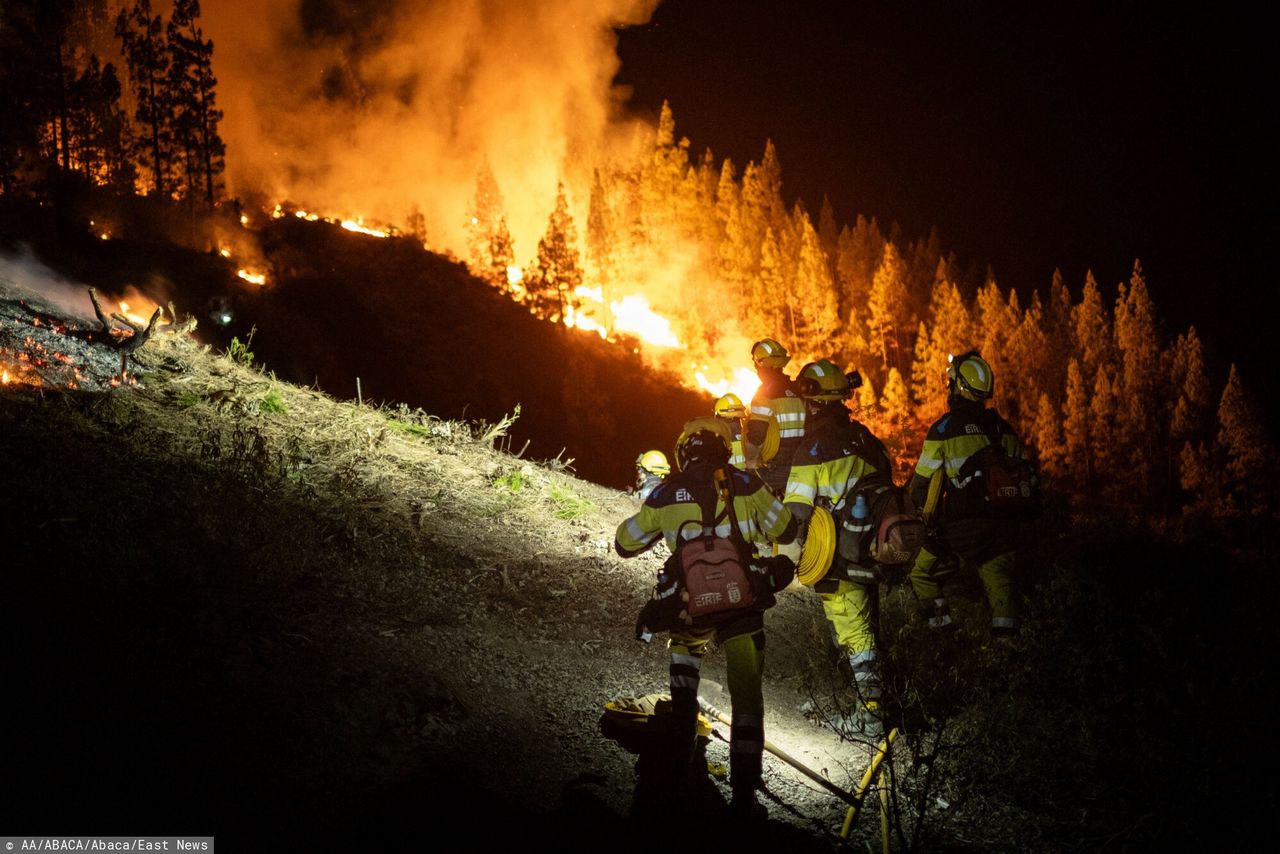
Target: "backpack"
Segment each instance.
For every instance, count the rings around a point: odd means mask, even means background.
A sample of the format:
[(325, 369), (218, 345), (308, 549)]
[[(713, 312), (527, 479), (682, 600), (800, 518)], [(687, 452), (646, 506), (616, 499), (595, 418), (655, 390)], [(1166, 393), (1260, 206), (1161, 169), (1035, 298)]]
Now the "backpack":
[(990, 517), (1009, 519), (1030, 519), (1038, 517), (1042, 511), (1042, 499), (1036, 467), (1027, 459), (1010, 455), (1001, 443), (999, 432), (988, 427), (983, 428), (990, 443), (967, 461), (965, 468), (972, 466), (973, 477), (981, 477), (982, 486), (978, 490), (982, 497), (984, 514)]
[[(868, 558), (880, 564), (892, 566), (912, 563), (924, 542), (926, 527), (906, 489), (890, 481), (874, 480), (854, 492), (845, 503), (840, 515), (841, 528), (837, 547), (842, 557), (851, 562), (860, 564)], [(860, 519), (854, 515), (860, 497), (865, 503), (866, 515)]]
[[(685, 526), (699, 523), (692, 520), (685, 523), (677, 533), (678, 545), (670, 560), (674, 575), (687, 595), (686, 613), (680, 616), (687, 624), (700, 628), (712, 627), (743, 612), (771, 607), (774, 603), (767, 567), (753, 567), (746, 545), (739, 532), (738, 523), (733, 510), (733, 498), (728, 479), (716, 471), (718, 491), (725, 501), (725, 513), (718, 517), (710, 519), (714, 506), (703, 506), (702, 532), (694, 538), (682, 540), (680, 535)], [(717, 536), (714, 526), (727, 515), (731, 523), (730, 537)]]

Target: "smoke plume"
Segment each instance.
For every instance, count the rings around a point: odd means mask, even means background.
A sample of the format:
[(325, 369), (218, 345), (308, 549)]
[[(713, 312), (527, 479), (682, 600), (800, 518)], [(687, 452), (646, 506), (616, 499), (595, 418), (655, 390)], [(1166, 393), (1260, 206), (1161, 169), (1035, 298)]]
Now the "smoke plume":
[(622, 113), (626, 92), (612, 84), (619, 64), (614, 28), (645, 23), (659, 0), (560, 0), (551, 3), (516, 0), (400, 0), (363, 4), (313, 0), (262, 3), (255, 0), (205, 0), (202, 19), (206, 34), (215, 41), (214, 59), (227, 153), (229, 193), (245, 200), (286, 201), (326, 215), (365, 217), (367, 221), (403, 226), (415, 210), (424, 216), (429, 245), (465, 257), (464, 219), (481, 162), (487, 157), (504, 198), (519, 264), (532, 257), (554, 202), (557, 179), (564, 178), (570, 188), (576, 221), (584, 223), (590, 165), (633, 142), (638, 125)]

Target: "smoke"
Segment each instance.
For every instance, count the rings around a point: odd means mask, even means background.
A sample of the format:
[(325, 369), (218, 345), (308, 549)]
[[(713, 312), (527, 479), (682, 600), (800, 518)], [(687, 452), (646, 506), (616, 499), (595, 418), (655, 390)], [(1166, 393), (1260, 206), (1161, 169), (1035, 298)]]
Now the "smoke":
[(329, 0), (205, 0), (201, 20), (212, 41), (231, 195), (273, 203), (282, 199), (329, 216), (362, 216), (369, 221), (403, 226), (415, 210), (424, 217), (429, 245), (466, 258), (464, 218), (475, 189), (475, 175), (486, 156), (500, 186), (519, 264), (532, 257), (553, 206), (557, 180), (564, 179), (574, 200), (574, 220), (584, 224), (591, 166), (633, 144), (639, 124), (622, 114), (627, 93), (611, 83), (619, 65), (614, 28), (647, 23), (659, 0), (559, 0), (553, 3), (518, 0), (391, 0), (376, 4), (352, 4)]
[(54, 309), (59, 316), (90, 322), (94, 314), (86, 285), (65, 279), (39, 261), (29, 247), (24, 247), (19, 255), (0, 253), (0, 289), (18, 298), (26, 300), (33, 308)]

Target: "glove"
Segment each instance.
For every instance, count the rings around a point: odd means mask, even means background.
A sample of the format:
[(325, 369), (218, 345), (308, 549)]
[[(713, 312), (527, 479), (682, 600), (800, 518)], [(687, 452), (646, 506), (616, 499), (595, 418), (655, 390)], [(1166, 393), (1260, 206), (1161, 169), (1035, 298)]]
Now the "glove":
[(790, 556), (785, 554), (780, 554), (770, 560), (771, 579), (774, 591), (785, 590), (795, 578), (796, 564)]
[(658, 601), (650, 598), (642, 608), (638, 614), (635, 626), (635, 635), (636, 639), (646, 644), (651, 642), (653, 634), (651, 628), (656, 622)]

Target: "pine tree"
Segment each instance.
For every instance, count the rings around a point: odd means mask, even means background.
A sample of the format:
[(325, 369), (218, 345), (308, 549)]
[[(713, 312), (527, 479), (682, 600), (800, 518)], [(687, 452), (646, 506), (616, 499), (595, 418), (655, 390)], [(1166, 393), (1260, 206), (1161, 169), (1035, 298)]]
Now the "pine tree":
[(1206, 438), (1207, 422), (1213, 404), (1210, 386), (1204, 363), (1202, 346), (1194, 325), (1177, 338), (1171, 352), (1171, 363), (1168, 374), (1172, 387), (1172, 407), (1169, 418), (1169, 432), (1172, 447), (1177, 447), (1187, 440)]
[(794, 319), (788, 293), (784, 259), (773, 229), (767, 228), (761, 246), (761, 255), (758, 271), (750, 281), (748, 298), (745, 302), (748, 316), (764, 328), (785, 330), (792, 342), (796, 340)]
[(1115, 423), (1116, 419), (1116, 384), (1107, 368), (1100, 370), (1094, 384), (1093, 395), (1089, 402), (1089, 427), (1090, 449), (1095, 471), (1108, 473), (1097, 485), (1103, 494), (1110, 498), (1116, 498), (1116, 489), (1123, 489), (1130, 485), (1117, 476), (1117, 466), (1124, 458), (1117, 447)]
[(1228, 378), (1219, 402), (1217, 413), (1219, 427), (1215, 443), (1222, 456), (1229, 479), (1229, 489), (1247, 513), (1255, 513), (1268, 509), (1269, 493), (1267, 486), (1272, 480), (1267, 476), (1274, 455), (1261, 424), (1254, 402), (1245, 390), (1234, 362), (1230, 367)]
[(1045, 311), (1045, 330), (1048, 352), (1054, 356), (1046, 360), (1045, 369), (1046, 375), (1043, 388), (1048, 392), (1057, 406), (1063, 401), (1066, 381), (1066, 354), (1072, 353), (1072, 302), (1070, 293), (1060, 270), (1055, 269), (1050, 284), (1048, 302)]
[(604, 325), (608, 333), (612, 333), (612, 290), (615, 274), (615, 265), (613, 249), (614, 232), (611, 215), (599, 168), (593, 170), (593, 180), (589, 204), (586, 245), (588, 260), (595, 272), (594, 279), (600, 285), (603, 306), (606, 318)]
[(956, 285), (950, 278), (949, 265), (940, 260), (937, 267), (928, 312), (929, 324), (921, 323), (918, 328), (912, 367), (912, 391), (924, 421), (931, 422), (942, 414), (945, 398), (941, 391), (944, 383), (950, 355), (962, 353), (972, 347), (973, 333), (968, 309)]
[(128, 160), (125, 132), (126, 122), (121, 105), (121, 87), (112, 64), (101, 65), (96, 55), (91, 55), (83, 72), (78, 75), (69, 92), (68, 123), (71, 137), (77, 141), (74, 161), (83, 175), (95, 184), (113, 186), (131, 192), (134, 174)]
[(1154, 416), (1159, 412), (1157, 389), (1160, 379), (1160, 351), (1154, 306), (1149, 297), (1139, 263), (1135, 261), (1128, 289), (1120, 286), (1114, 314), (1115, 320), (1114, 329), (1116, 348), (1120, 358), (1120, 369), (1117, 412), (1117, 441), (1128, 450), (1130, 458), (1129, 475), (1135, 479), (1135, 494), (1145, 492), (1158, 461), (1162, 468), (1164, 460), (1156, 460), (1157, 427)]
[(224, 114), (215, 106), (217, 81), (212, 72), (213, 42), (205, 37), (198, 23), (200, 8), (198, 0), (175, 0), (167, 31), (170, 60), (169, 73), (169, 95), (171, 102), (174, 144), (185, 155), (187, 179), (186, 195), (202, 193), (207, 205), (212, 207), (218, 195), (219, 179), (224, 170), (225, 145), (217, 129)]
[(812, 348), (828, 351), (839, 322), (834, 284), (831, 278), (829, 262), (820, 242), (819, 236), (806, 215), (802, 214), (800, 224), (801, 240), (790, 304), (795, 307), (798, 318), (797, 327), (793, 341), (807, 341)]
[(993, 275), (989, 275), (977, 294), (974, 314), (977, 346), (984, 359), (990, 364), (997, 380), (992, 400), (995, 406), (1004, 411), (1006, 402), (1010, 399), (1010, 373), (1012, 342), (1021, 317), (1016, 291), (1011, 290), (1007, 298), (1000, 289)]
[(891, 241), (885, 244), (883, 256), (874, 276), (868, 303), (869, 314), (868, 327), (871, 347), (878, 353), (885, 368), (896, 367), (900, 361), (899, 349), (900, 345), (898, 310), (907, 300), (905, 266), (896, 247)]
[(674, 117), (668, 101), (663, 102), (649, 158), (641, 172), (641, 195), (643, 226), (646, 240), (651, 243), (675, 239), (680, 228), (682, 209), (687, 207), (682, 200), (684, 193), (684, 177), (689, 167), (688, 138), (676, 142)]
[(1039, 395), (1034, 422), (1030, 432), (1031, 444), (1035, 447), (1037, 461), (1042, 472), (1050, 476), (1055, 476), (1062, 472), (1067, 456), (1062, 434), (1062, 421), (1057, 408), (1047, 393)]
[(900, 372), (896, 368), (890, 367), (881, 400), (881, 407), (892, 423), (899, 426), (903, 425), (910, 419), (912, 410), (910, 396), (905, 382)]
[(117, 18), (116, 28), (136, 98), (135, 120), (144, 129), (145, 137), (139, 141), (139, 162), (149, 161), (152, 194), (162, 196), (168, 191), (170, 164), (169, 159), (173, 118), (168, 82), (169, 53), (164, 42), (161, 16), (153, 13), (150, 0), (136, 0), (131, 8), (121, 10)]
[(1044, 316), (1038, 293), (1033, 292), (1029, 305), (1017, 325), (1008, 343), (1008, 356), (1004, 372), (1008, 398), (1013, 404), (1005, 415), (1020, 426), (1026, 426), (1037, 416), (1040, 396), (1049, 386), (1048, 365), (1057, 361), (1049, 351), (1047, 335), (1044, 328)]
[(466, 230), (472, 273), (504, 292), (514, 292), (511, 272), (515, 266), (513, 243), (506, 223), (503, 199), (496, 180), (485, 157), (477, 172), (475, 193), (467, 211)]
[(547, 230), (537, 247), (537, 260), (529, 288), (532, 312), (541, 318), (558, 323), (566, 322), (574, 316), (578, 307), (577, 289), (583, 281), (578, 249), (576, 227), (570, 214), (563, 182), (559, 182), (557, 188), (555, 207), (549, 219)]
[(1072, 350), (1081, 360), (1080, 368), (1086, 381), (1092, 383), (1102, 367), (1113, 363), (1111, 322), (1105, 309), (1097, 283), (1090, 270), (1086, 276), (1081, 302), (1072, 309)]
[(1063, 416), (1063, 444), (1067, 457), (1066, 469), (1077, 473), (1077, 491), (1085, 498), (1091, 497), (1094, 490), (1093, 474), (1095, 470), (1090, 437), (1090, 398), (1087, 384), (1078, 360), (1074, 357), (1069, 359)]

